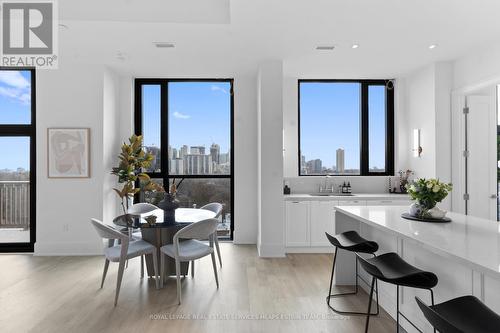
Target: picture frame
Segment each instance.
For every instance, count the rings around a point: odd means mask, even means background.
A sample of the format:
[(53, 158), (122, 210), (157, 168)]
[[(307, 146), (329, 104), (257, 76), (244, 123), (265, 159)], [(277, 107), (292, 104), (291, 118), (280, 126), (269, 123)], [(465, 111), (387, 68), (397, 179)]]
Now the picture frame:
[(90, 178), (90, 128), (47, 128), (47, 172), (48, 178)]

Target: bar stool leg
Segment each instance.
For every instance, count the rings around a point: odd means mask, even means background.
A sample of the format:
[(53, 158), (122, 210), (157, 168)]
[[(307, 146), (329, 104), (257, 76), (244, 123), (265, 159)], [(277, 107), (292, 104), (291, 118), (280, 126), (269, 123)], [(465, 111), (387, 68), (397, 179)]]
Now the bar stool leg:
[(399, 327), (400, 329), (399, 320), (399, 311), (400, 313), (399, 308), (399, 285), (396, 285), (397, 291), (397, 301), (396, 305), (397, 311), (397, 333), (399, 333)]
[(365, 326), (365, 333), (368, 333), (369, 321), (371, 313), (371, 308), (372, 300), (375, 284), (377, 279), (373, 277), (372, 276), (372, 280), (370, 292), (368, 308), (366, 315), (367, 315)]
[[(326, 298), (328, 307), (335, 312), (344, 315), (367, 315), (363, 312), (341, 311), (334, 308), (330, 305), (330, 299), (333, 297), (353, 295), (357, 294), (359, 290), (358, 277), (359, 279), (358, 267), (358, 259), (356, 255), (355, 279), (355, 292), (350, 292), (340, 293), (332, 295), (333, 278), (335, 270), (336, 260), (338, 248), (336, 246), (334, 256), (332, 268), (330, 283), (328, 296)], [(379, 315), (378, 292), (378, 284), (377, 282), (376, 293), (376, 298), (377, 308), (376, 312), (370, 315)], [(371, 296), (369, 302), (373, 301)]]

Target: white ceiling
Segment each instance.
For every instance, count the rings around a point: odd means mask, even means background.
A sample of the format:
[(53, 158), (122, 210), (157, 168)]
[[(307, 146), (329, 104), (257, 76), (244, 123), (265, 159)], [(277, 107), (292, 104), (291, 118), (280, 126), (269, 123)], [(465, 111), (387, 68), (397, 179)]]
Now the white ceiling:
[[(70, 29), (60, 31), (61, 67), (67, 61), (78, 61), (109, 65), (119, 71), (137, 76), (218, 77), (233, 76), (243, 73), (254, 73), (258, 63), (267, 58), (284, 59), (286, 75), (305, 77), (333, 77), (337, 78), (364, 77), (395, 77), (435, 61), (452, 60), (470, 52), (480, 52), (483, 48), (500, 43), (500, 0), (255, 0), (231, 0), (229, 5), (230, 17), (224, 16), (224, 10), (228, 8), (227, 0), (186, 0), (172, 1), (106, 0), (65, 0), (59, 2), (62, 21)], [(151, 45), (153, 41), (175, 42), (175, 49), (158, 49)], [(335, 51), (316, 51), (315, 46), (334, 43)], [(154, 6), (150, 13), (141, 7), (152, 2)], [(117, 52), (124, 54), (125, 60), (116, 59)], [(428, 50), (429, 44), (439, 44), (435, 50)], [(353, 42), (361, 45), (358, 49), (350, 49)], [(214, 6), (200, 5), (206, 1)], [(113, 9), (120, 2), (119, 10)], [(160, 13), (167, 13), (164, 20)], [(180, 13), (177, 17), (168, 13)]]

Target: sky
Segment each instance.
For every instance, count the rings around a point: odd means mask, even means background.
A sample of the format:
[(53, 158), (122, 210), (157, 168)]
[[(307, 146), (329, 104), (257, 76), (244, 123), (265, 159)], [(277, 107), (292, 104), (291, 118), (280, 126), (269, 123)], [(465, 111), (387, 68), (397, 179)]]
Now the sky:
[[(230, 144), (230, 82), (170, 82), (168, 86), (169, 134), (169, 144), (174, 148), (179, 148), (183, 145), (194, 146), (205, 145), (208, 154), (210, 146), (214, 142), (220, 145), (220, 153), (228, 152)], [(160, 147), (160, 85), (145, 85), (143, 89), (143, 124), (144, 142), (146, 146), (154, 145)]]
[[(31, 118), (31, 73), (27, 71), (0, 70), (0, 124), (30, 124)], [(2, 156), (7, 157), (0, 160), (0, 169), (8, 169), (15, 170), (19, 167), (29, 170), (29, 138), (25, 137), (4, 137), (0, 136), (0, 146), (2, 150)]]
[[(300, 134), (301, 154), (305, 156), (306, 161), (317, 159), (321, 159), (324, 167), (331, 168), (336, 165), (336, 150), (340, 148), (344, 149), (345, 163), (345, 169), (360, 169), (360, 126), (361, 122), (360, 107), (360, 97), (361, 87), (360, 83), (350, 82), (302, 82), (300, 86)], [(370, 156), (369, 160), (370, 168), (374, 167), (383, 168), (385, 164), (385, 92), (384, 87), (373, 86), (369, 88), (369, 124), (370, 128), (369, 139)]]

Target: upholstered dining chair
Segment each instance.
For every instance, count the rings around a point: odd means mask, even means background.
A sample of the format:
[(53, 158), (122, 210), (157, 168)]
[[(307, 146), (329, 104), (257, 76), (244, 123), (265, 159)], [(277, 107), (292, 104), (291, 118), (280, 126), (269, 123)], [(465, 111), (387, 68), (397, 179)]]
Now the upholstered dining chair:
[[(127, 213), (133, 215), (138, 216), (145, 215), (159, 209), (158, 207), (152, 204), (148, 203), (137, 203), (135, 204), (134, 204), (128, 208)], [(142, 239), (142, 234), (140, 230), (138, 230), (132, 233), (132, 237), (136, 239)], [(144, 276), (144, 256), (141, 256), (141, 278), (145, 277)], [(128, 260), (127, 262), (127, 267), (128, 265)]]
[(130, 241), (130, 237), (96, 219), (91, 219), (92, 224), (101, 238), (109, 240), (121, 240), (121, 245), (112, 246), (113, 242), (108, 242), (109, 246), (104, 249), (105, 262), (101, 285), (102, 289), (105, 280), (109, 264), (110, 261), (119, 263), (118, 273), (114, 305), (117, 305), (124, 269), (126, 260), (147, 254), (152, 254), (155, 276), (156, 286), (157, 290), (159, 287), (158, 274), (157, 251), (156, 247), (145, 241), (139, 240)]
[[(180, 267), (180, 262), (192, 262), (208, 255), (211, 255), (214, 272), (217, 288), (219, 288), (216, 263), (213, 246), (214, 241), (213, 239), (217, 229), (218, 219), (212, 218), (193, 223), (177, 231), (173, 238), (173, 243), (165, 245), (160, 248), (160, 269), (161, 273), (160, 282), (161, 287), (163, 287), (165, 259), (165, 255), (175, 259), (176, 274), (177, 282), (177, 301), (180, 306), (181, 303), (181, 290)], [(198, 240), (209, 239), (211, 244), (209, 246)]]
[[(218, 219), (221, 216), (223, 208), (223, 205), (219, 203), (209, 203), (209, 204), (202, 206), (201, 209), (205, 209), (213, 212), (216, 214), (214, 218)], [(220, 265), (222, 267), (221, 253), (220, 250), (217, 233), (215, 233), (214, 242), (215, 242), (215, 246)], [(194, 271), (193, 268), (194, 268), (194, 264), (192, 264), (192, 272)]]

